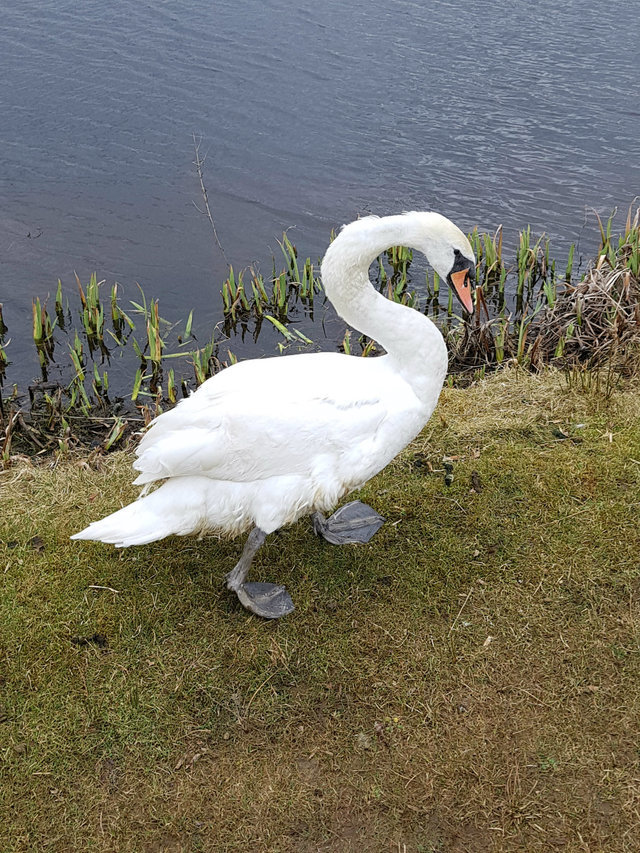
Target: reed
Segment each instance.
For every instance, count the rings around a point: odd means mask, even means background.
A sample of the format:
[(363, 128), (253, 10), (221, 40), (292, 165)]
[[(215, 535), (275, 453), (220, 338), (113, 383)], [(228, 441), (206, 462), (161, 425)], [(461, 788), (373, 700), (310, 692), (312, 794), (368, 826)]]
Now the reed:
[(64, 328), (64, 320), (65, 322), (64, 314), (63, 301), (62, 288), (62, 284), (59, 278), (57, 282), (57, 287), (55, 301), (55, 311), (58, 322), (61, 328)]
[[(268, 283), (261, 274), (253, 268), (249, 268), (250, 290), (244, 285), (245, 271), (235, 274), (233, 268), (229, 267), (229, 275), (221, 290), (225, 334), (231, 336), (237, 333), (239, 322), (244, 330), (248, 324), (254, 323), (259, 334), (260, 322), (266, 311), (284, 327), (300, 309), (311, 317), (315, 296), (324, 292), (314, 264), (308, 256), (302, 265), (299, 261), (297, 249), (285, 232), (279, 242), (284, 268), (279, 270), (273, 257), (272, 274)], [(306, 342), (312, 342), (305, 336)]]
[[(6, 348), (10, 342), (4, 339), (8, 329), (4, 321), (3, 312), (3, 306), (0, 302), (0, 392), (1, 392), (2, 387), (6, 373), (6, 368), (8, 364), (8, 358)], [(0, 412), (2, 408), (2, 395), (0, 394)]]
[[(312, 344), (313, 342), (299, 330), (294, 327), (287, 327), (275, 317), (266, 313), (264, 317), (284, 336), (286, 343), (301, 342), (304, 344)], [(279, 342), (278, 347), (281, 353), (286, 348), (285, 345)]]
[(36, 347), (42, 374), (43, 380), (47, 380), (47, 367), (53, 359), (53, 355), (55, 346), (53, 335), (53, 330), (57, 321), (51, 321), (47, 311), (46, 304), (41, 305), (39, 298), (35, 298), (32, 302), (32, 321), (33, 339)]
[(215, 374), (220, 366), (215, 354), (217, 349), (213, 334), (209, 342), (203, 347), (195, 350), (190, 353), (195, 376), (196, 385), (199, 385)]
[(109, 451), (117, 445), (123, 437), (127, 428), (127, 422), (123, 419), (117, 416), (114, 419), (114, 423), (105, 440), (104, 445), (104, 450)]

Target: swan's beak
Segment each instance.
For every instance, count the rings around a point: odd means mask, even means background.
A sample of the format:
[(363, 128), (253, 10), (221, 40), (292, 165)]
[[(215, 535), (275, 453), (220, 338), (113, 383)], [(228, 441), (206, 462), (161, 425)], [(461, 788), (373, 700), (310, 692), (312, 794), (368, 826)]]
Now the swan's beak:
[(474, 310), (474, 306), (472, 296), (471, 278), (469, 269), (462, 269), (450, 274), (450, 280), (456, 294), (464, 308), (469, 314), (473, 314)]

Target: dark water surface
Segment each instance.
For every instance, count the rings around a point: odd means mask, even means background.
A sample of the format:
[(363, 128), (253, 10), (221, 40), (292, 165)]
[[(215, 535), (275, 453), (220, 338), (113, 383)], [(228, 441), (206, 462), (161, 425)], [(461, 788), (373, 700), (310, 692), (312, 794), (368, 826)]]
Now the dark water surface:
[[(507, 236), (528, 223), (551, 236), (560, 251), (580, 236), (587, 207), (607, 213), (616, 205), (625, 209), (640, 190), (639, 0), (609, 6), (590, 0), (526, 4), (503, 0), (459, 3), (364, 0), (289, 3), (282, 0), (165, 0), (161, 2), (18, 0), (4, 6), (0, 20), (0, 299), (11, 334), (12, 381), (38, 374), (29, 328), (32, 296), (54, 292), (58, 276), (71, 294), (74, 269), (85, 282), (93, 270), (110, 283), (118, 279), (135, 299), (134, 281), (140, 282), (148, 296), (160, 296), (163, 315), (178, 319), (196, 307), (198, 329), (221, 318), (219, 292), (226, 266), (199, 211), (200, 191), (193, 163), (192, 133), (204, 136), (205, 176), (220, 237), (230, 260), (238, 267), (260, 260), (265, 271), (283, 228), (295, 226), (292, 238), (305, 255), (321, 256), (331, 228), (366, 211), (382, 214), (410, 208), (437, 208), (464, 228), (505, 226)], [(582, 239), (584, 248), (593, 235), (591, 224)]]

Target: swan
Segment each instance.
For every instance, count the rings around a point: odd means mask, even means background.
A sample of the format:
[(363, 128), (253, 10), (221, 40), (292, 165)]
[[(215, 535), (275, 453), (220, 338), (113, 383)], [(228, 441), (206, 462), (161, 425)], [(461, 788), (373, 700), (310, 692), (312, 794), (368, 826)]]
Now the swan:
[(390, 462), (423, 428), (435, 408), (447, 371), (447, 350), (439, 329), (422, 313), (387, 299), (373, 288), (367, 272), (372, 261), (390, 246), (403, 245), (422, 251), (441, 278), (447, 281), (468, 313), (473, 313), (472, 290), (475, 278), (475, 259), (469, 240), (455, 224), (437, 212), (412, 212), (378, 218), (369, 216), (345, 225), (327, 249), (320, 268), (326, 295), (345, 321), (383, 346), (387, 354), (375, 359), (336, 353), (299, 354), (239, 362), (204, 382), (194, 393), (155, 419), (139, 443), (133, 467), (139, 474), (133, 483), (145, 487), (139, 499), (70, 537), (105, 542), (121, 547), (145, 544), (171, 535), (218, 533), (233, 536), (250, 531), (239, 561), (225, 580), (245, 608), (269, 620), (289, 614), (295, 607), (286, 589), (281, 585), (245, 582), (251, 563), (269, 533), (310, 514), (315, 532), (334, 544), (368, 541), (385, 520), (369, 506), (354, 500), (326, 519), (324, 515), (345, 495), (363, 485)]

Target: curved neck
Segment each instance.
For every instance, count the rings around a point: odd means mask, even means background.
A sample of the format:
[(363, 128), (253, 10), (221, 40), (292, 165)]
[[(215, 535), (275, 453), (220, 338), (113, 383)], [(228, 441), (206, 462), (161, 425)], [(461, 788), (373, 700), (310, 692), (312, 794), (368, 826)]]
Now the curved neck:
[(322, 262), (321, 273), (326, 293), (339, 315), (348, 323), (383, 346), (397, 369), (412, 386), (419, 397), (431, 395), (434, 382), (440, 390), (447, 369), (447, 352), (442, 336), (436, 326), (424, 315), (411, 308), (388, 300), (375, 290), (369, 279), (369, 265), (390, 246), (401, 245), (423, 250), (425, 242), (425, 221), (429, 214), (404, 214), (377, 219), (370, 217), (352, 223), (344, 228), (329, 247)]

